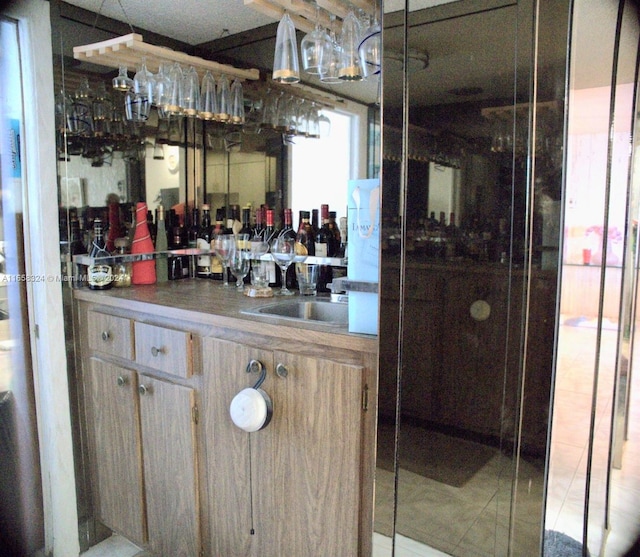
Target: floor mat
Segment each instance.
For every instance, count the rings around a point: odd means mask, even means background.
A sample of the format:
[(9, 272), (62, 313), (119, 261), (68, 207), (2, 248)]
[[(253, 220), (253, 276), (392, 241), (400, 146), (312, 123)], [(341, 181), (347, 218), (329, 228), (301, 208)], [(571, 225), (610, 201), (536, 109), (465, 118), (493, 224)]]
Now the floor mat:
[[(454, 487), (462, 487), (498, 452), (496, 448), (417, 427), (403, 425), (400, 442), (400, 468)], [(386, 470), (393, 471), (393, 426), (379, 424), (378, 440), (377, 465)]]
[(582, 557), (582, 543), (560, 532), (550, 530), (545, 531), (544, 546), (544, 557)]

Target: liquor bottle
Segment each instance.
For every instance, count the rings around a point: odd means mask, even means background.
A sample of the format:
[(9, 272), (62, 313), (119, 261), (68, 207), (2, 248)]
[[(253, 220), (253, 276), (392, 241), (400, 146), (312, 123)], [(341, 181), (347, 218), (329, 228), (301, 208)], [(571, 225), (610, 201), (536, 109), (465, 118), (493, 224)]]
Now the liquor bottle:
[(308, 255), (312, 256), (315, 255), (315, 240), (312, 227), (310, 221), (310, 211), (300, 211), (299, 216), (299, 225), (296, 237), (296, 253), (299, 255)]
[[(336, 252), (335, 241), (335, 237), (329, 226), (329, 214), (328, 205), (324, 204), (321, 207), (322, 227), (319, 229), (315, 239), (315, 257), (334, 257)], [(327, 285), (332, 279), (332, 267), (329, 265), (321, 265), (319, 269), (317, 287), (318, 292), (325, 292), (329, 291)]]
[[(147, 223), (147, 204), (144, 202), (138, 202), (136, 206), (136, 226), (131, 249), (131, 254), (139, 254), (152, 253), (154, 249)], [(150, 260), (134, 261), (132, 265), (132, 284), (138, 285), (151, 284), (156, 283), (155, 261), (151, 258)]]
[[(94, 261), (87, 269), (87, 282), (90, 289), (97, 290), (105, 290), (111, 288), (113, 284), (112, 266), (108, 264)], [(103, 227), (101, 219), (95, 218), (93, 225), (93, 239), (89, 256), (93, 258), (105, 257), (110, 255), (106, 248), (103, 233)]]
[[(274, 210), (268, 209), (266, 211), (266, 223), (262, 235), (263, 240), (269, 244), (277, 235), (277, 231), (274, 225)], [(276, 265), (274, 261), (268, 261), (267, 266), (269, 281), (269, 286), (275, 287), (281, 285), (280, 269)]]
[[(209, 251), (211, 249), (212, 229), (211, 224), (210, 209), (209, 205), (205, 204), (202, 207), (202, 215), (197, 240), (197, 248), (201, 250), (205, 250)], [(197, 262), (196, 276), (200, 278), (210, 278), (211, 272), (211, 256), (207, 254), (208, 255), (198, 255)]]
[[(166, 252), (168, 249), (168, 244), (167, 233), (165, 225), (165, 220), (164, 207), (160, 204), (157, 209), (156, 226), (156, 231), (155, 252)], [(165, 282), (168, 280), (168, 257), (165, 255), (157, 255), (155, 260), (156, 270), (156, 279), (158, 283)]]
[[(189, 256), (185, 255), (176, 255), (171, 258), (171, 262), (169, 270), (169, 280), (175, 280), (190, 277), (189, 260)], [(169, 245), (170, 249), (175, 250), (184, 249), (187, 245), (187, 238), (183, 226), (178, 223), (172, 227)]]
[[(216, 211), (214, 228), (212, 229), (211, 240), (212, 242), (216, 235), (225, 233), (225, 230), (223, 214), (223, 209), (219, 208)], [(217, 256), (211, 256), (211, 273), (209, 278), (216, 280), (223, 280), (223, 269), (222, 264)], [(209, 247), (213, 250), (212, 246)]]
[[(187, 248), (192, 249), (197, 249), (197, 239), (199, 228), (199, 212), (197, 207), (194, 207), (191, 212), (189, 226), (187, 230)], [(188, 256), (189, 268), (189, 277), (194, 278), (196, 275), (196, 256)]]
[(148, 210), (146, 215), (147, 227), (152, 241), (155, 245), (156, 232), (157, 228), (155, 224), (154, 223), (153, 215), (152, 211)]
[(236, 234), (240, 233), (242, 226), (240, 206), (235, 204), (231, 205), (230, 218), (228, 224), (228, 228), (230, 228), (232, 234)]
[[(120, 261), (114, 265), (113, 268), (114, 281), (113, 279), (113, 287), (120, 288), (128, 287), (131, 285), (132, 275), (132, 267), (131, 262)], [(115, 240), (116, 252), (117, 255), (125, 255), (128, 242), (126, 238), (118, 238)]]
[(199, 212), (197, 207), (193, 207), (191, 215), (191, 220), (190, 225), (188, 231), (187, 243), (187, 247), (193, 249), (197, 248), (197, 241), (199, 229)]

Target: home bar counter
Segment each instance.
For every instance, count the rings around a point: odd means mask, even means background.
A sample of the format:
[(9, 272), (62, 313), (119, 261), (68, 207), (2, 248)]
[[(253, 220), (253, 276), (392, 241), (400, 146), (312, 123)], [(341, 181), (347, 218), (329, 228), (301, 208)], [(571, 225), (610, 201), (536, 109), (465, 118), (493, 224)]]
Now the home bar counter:
[[(261, 555), (336, 556), (371, 555), (377, 388), (377, 337), (349, 333), (346, 326), (240, 313), (276, 302), (282, 298), (248, 298), (231, 286), (204, 279), (186, 279), (155, 285), (95, 291), (84, 288), (74, 290), (74, 310), (79, 339), (78, 386), (93, 512), (96, 521), (158, 555)], [(257, 386), (260, 375), (255, 370), (265, 370), (260, 390), (268, 395), (273, 407), (263, 428), (250, 432), (235, 425), (230, 416), (230, 402), (243, 390)]]

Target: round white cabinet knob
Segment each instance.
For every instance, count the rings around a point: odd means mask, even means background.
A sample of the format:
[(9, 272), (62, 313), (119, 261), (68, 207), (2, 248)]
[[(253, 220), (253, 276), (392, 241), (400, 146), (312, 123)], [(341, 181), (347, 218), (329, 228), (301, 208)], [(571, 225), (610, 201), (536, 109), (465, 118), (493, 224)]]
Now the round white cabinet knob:
[(234, 424), (241, 429), (248, 432), (254, 432), (259, 430), (267, 425), (271, 415), (271, 402), (267, 394), (260, 389), (250, 388), (245, 388), (236, 395), (233, 399), (230, 406), (230, 415)]

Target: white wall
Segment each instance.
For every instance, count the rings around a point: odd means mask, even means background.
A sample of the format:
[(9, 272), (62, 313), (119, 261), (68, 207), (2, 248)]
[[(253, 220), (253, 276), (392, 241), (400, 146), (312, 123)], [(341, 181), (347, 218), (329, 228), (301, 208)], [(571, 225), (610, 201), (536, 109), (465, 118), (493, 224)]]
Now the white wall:
[[(45, 551), (59, 557), (76, 557), (79, 553), (78, 525), (65, 345), (61, 286), (58, 281), (28, 282), (29, 323), (33, 361), (37, 417), (39, 433), (45, 518)], [(54, 277), (60, 276), (60, 258), (58, 224), (57, 181), (52, 62), (50, 15), (50, 3), (44, 0), (23, 0), (4, 10), (5, 14), (17, 20), (19, 25), (24, 103), (23, 171), (26, 182), (24, 205), (26, 271), (28, 275)]]

